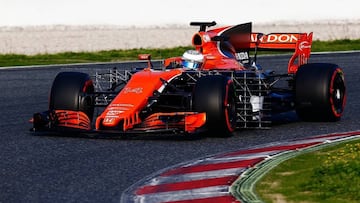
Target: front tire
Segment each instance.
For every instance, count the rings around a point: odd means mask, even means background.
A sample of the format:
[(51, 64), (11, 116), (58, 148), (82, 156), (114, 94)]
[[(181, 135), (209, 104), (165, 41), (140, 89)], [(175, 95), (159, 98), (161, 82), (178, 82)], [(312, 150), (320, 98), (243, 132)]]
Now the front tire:
[(296, 74), (295, 81), (296, 79), (295, 89), (296, 93), (296, 113), (303, 121), (323, 121), (327, 122), (338, 121), (341, 117), (344, 110), (346, 98), (346, 90), (343, 71), (337, 64), (317, 63), (311, 63), (300, 66)]
[(206, 112), (206, 122), (205, 127), (208, 132), (221, 134), (221, 136), (229, 136), (235, 130), (236, 124), (236, 109), (235, 105), (236, 101), (234, 86), (231, 80), (224, 76), (220, 75), (210, 75), (199, 78), (194, 88), (193, 99), (193, 110), (199, 112)]
[(94, 100), (92, 95), (94, 92), (94, 88), (93, 83), (89, 75), (85, 73), (75, 72), (60, 72), (56, 77), (53, 82), (50, 94), (49, 110), (66, 110), (79, 111), (83, 112), (92, 120), (94, 109)]

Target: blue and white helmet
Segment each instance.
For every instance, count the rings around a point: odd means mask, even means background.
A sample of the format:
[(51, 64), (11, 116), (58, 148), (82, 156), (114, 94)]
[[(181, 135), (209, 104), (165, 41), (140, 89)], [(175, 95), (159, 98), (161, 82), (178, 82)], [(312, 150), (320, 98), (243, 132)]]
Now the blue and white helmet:
[(186, 68), (196, 69), (202, 66), (202, 65), (204, 58), (204, 57), (199, 51), (195, 50), (189, 50), (185, 52), (182, 57), (182, 66)]

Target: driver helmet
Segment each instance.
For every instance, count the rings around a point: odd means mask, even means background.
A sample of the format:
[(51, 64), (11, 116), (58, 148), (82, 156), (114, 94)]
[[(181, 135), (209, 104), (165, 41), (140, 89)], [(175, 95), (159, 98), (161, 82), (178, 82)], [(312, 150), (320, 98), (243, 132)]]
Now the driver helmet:
[(199, 51), (195, 50), (189, 50), (185, 52), (182, 57), (182, 66), (186, 68), (196, 69), (201, 67), (202, 63), (203, 63), (204, 57)]

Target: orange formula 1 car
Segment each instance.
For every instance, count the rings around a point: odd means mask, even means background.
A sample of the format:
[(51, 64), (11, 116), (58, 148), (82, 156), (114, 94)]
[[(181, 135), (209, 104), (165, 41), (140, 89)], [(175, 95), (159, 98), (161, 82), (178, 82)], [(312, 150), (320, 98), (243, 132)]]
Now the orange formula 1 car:
[[(212, 26), (216, 26), (216, 22), (191, 22), (191, 26), (199, 26), (199, 30), (192, 38), (193, 50), (186, 51), (182, 56), (165, 59), (160, 67), (154, 68), (149, 55), (138, 56), (148, 61), (148, 67), (140, 70), (113, 69), (105, 73), (98, 73), (93, 76), (79, 72), (62, 72), (57, 75), (52, 85), (49, 101), (49, 109), (45, 112), (33, 114), (33, 131), (46, 131), (65, 132), (74, 130), (103, 133), (110, 132), (120, 134), (161, 132), (190, 134), (205, 131), (210, 131), (224, 136), (229, 135), (235, 130), (245, 128), (269, 128), (274, 115), (295, 110), (298, 117), (305, 121), (338, 121), (341, 117), (345, 106), (346, 90), (343, 71), (338, 65), (327, 63), (308, 63), (312, 42), (312, 33), (275, 33), (265, 34), (252, 32), (252, 24), (248, 23), (206, 30)], [(294, 51), (288, 62), (287, 70), (280, 74), (270, 70), (264, 71), (257, 63), (257, 53), (261, 50), (279, 50)]]

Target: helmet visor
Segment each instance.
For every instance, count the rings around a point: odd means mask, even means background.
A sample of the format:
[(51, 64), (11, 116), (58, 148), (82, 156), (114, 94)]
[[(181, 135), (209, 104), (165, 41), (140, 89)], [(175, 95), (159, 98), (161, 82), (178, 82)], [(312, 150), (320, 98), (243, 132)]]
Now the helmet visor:
[(183, 60), (182, 63), (183, 66), (189, 68), (196, 69), (200, 67), (201, 63), (193, 61), (191, 61)]

